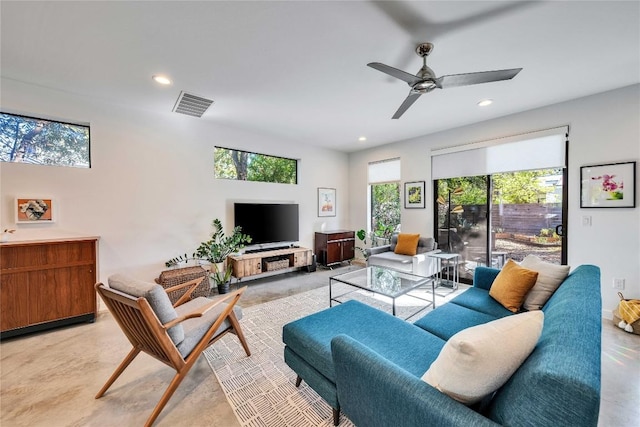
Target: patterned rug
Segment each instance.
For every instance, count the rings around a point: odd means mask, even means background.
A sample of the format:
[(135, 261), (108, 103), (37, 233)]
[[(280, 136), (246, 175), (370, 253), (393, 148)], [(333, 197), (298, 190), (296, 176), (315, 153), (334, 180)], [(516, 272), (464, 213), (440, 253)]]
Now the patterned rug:
[[(230, 333), (204, 353), (242, 427), (303, 427), (312, 426), (333, 427), (332, 411), (330, 406), (303, 381), (299, 388), (294, 387), (296, 375), (283, 361), (282, 326), (287, 323), (328, 307), (329, 295), (328, 285), (320, 288), (243, 309), (242, 327), (252, 353), (251, 358), (246, 356), (237, 338)], [(348, 295), (353, 299), (359, 299), (390, 312), (390, 305), (384, 297), (373, 298), (370, 293), (362, 291)], [(403, 297), (396, 302), (399, 315), (410, 313), (416, 310), (415, 302)], [(461, 289), (436, 298), (440, 305), (465, 290)], [(340, 427), (353, 427), (352, 423), (341, 413)], [(428, 312), (429, 308), (410, 320), (416, 320)], [(341, 290), (334, 287), (334, 293)]]

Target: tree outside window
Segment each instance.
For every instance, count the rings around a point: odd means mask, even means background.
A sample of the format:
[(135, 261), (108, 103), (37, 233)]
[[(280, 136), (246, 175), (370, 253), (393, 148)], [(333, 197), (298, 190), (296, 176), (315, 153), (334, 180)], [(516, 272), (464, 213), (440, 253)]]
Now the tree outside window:
[(292, 184), (297, 184), (297, 160), (219, 147), (215, 147), (214, 162), (214, 172), (216, 178), (249, 181)]
[(400, 182), (391, 182), (393, 183), (371, 184), (371, 228), (374, 238), (382, 239), (386, 243), (394, 232), (400, 230), (401, 216), (400, 191)]

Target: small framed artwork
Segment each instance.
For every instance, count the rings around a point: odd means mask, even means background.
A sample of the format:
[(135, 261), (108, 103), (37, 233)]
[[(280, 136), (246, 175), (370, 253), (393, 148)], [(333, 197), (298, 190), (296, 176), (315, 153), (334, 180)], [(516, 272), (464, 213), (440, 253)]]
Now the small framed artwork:
[(581, 190), (581, 197), (580, 208), (634, 208), (636, 205), (636, 193), (635, 185), (636, 179), (636, 161), (630, 162), (615, 163), (598, 165), (584, 166), (580, 168)]
[(405, 208), (407, 209), (411, 208), (424, 209), (425, 207), (425, 181), (418, 181), (414, 182), (407, 182), (404, 184), (404, 188), (405, 196), (404, 194)]
[(330, 188), (318, 188), (318, 217), (331, 217), (336, 216), (336, 189)]
[(54, 223), (54, 200), (50, 198), (17, 198), (15, 205), (15, 213), (16, 223)]

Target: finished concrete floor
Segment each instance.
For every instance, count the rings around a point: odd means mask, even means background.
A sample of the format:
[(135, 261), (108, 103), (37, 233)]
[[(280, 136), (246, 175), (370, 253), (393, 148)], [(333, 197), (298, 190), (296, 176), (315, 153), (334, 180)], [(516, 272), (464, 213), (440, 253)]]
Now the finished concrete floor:
[[(25, 426), (33, 427), (82, 426), (142, 426), (173, 376), (174, 371), (147, 355), (140, 355), (121, 376), (101, 399), (95, 400), (94, 396), (130, 349), (130, 345), (109, 313), (102, 310), (94, 324), (81, 324), (5, 340), (0, 345), (0, 425), (4, 427)], [(640, 417), (640, 336), (626, 333), (615, 327), (610, 320), (603, 320), (602, 395), (599, 426), (637, 427)], [(233, 427), (239, 425), (214, 375), (204, 358), (200, 358), (160, 415), (155, 426), (192, 426)], [(240, 304), (246, 307), (327, 285), (329, 276), (351, 268), (344, 267), (333, 271), (319, 270), (314, 273), (294, 273), (248, 282), (249, 287)]]

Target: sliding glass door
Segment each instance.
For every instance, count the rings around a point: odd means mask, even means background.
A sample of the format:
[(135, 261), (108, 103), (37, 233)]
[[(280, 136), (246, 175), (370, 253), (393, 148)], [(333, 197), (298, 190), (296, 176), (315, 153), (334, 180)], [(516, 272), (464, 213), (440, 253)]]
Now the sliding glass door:
[(442, 250), (459, 254), (460, 277), (469, 280), (473, 278), (475, 268), (481, 264), (500, 268), (509, 258), (520, 260), (529, 254), (535, 254), (547, 261), (566, 265), (566, 235), (563, 230), (567, 217), (567, 160), (569, 130), (566, 126), (522, 134), (431, 150), (431, 171), (434, 184), (435, 210), (434, 233)]
[(459, 254), (459, 275), (465, 281), (471, 281), (477, 266), (489, 266), (501, 268), (508, 258), (520, 261), (528, 254), (534, 254), (548, 262), (559, 264), (564, 262), (562, 237), (564, 180), (562, 169), (543, 169), (539, 170), (511, 172), (480, 176), (449, 178), (434, 181), (435, 204), (437, 223), (436, 238), (442, 251)]
[(562, 252), (563, 194), (563, 176), (561, 168), (539, 170), (496, 174), (491, 176), (493, 184), (493, 199), (491, 212), (492, 236), (492, 253), (495, 258), (498, 253), (501, 258), (511, 258), (520, 262), (527, 254), (537, 255), (545, 261), (560, 265), (563, 259)]
[(436, 201), (435, 205), (437, 222), (437, 230), (436, 239), (441, 250), (446, 252), (459, 254), (459, 274), (461, 279), (471, 279), (476, 265), (486, 265), (488, 254), (487, 248), (488, 228), (488, 176), (475, 176), (473, 177), (462, 177), (437, 180), (435, 187)]

